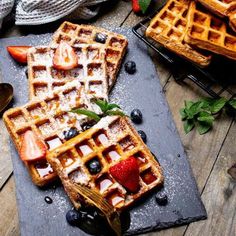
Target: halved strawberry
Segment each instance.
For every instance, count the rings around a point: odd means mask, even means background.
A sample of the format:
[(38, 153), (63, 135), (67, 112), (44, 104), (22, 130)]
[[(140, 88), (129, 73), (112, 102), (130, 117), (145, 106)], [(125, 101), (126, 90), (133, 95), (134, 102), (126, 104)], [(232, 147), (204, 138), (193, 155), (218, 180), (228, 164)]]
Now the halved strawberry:
[(38, 160), (44, 158), (45, 158), (46, 154), (47, 148), (46, 144), (38, 137), (37, 137), (33, 131), (29, 130), (27, 130), (24, 134), (22, 138), (22, 143), (20, 151), (20, 156), (23, 161), (27, 161)]
[(27, 55), (28, 49), (31, 47), (29, 46), (9, 46), (8, 45), (7, 50), (12, 57), (18, 62), (23, 63), (27, 63)]
[(53, 59), (53, 67), (60, 70), (70, 70), (76, 68), (78, 65), (78, 57), (75, 52), (73, 48), (68, 44), (64, 42), (61, 42), (57, 48)]
[(137, 161), (135, 157), (132, 156), (124, 160), (109, 168), (109, 171), (113, 178), (129, 191), (133, 193), (137, 192), (139, 189), (139, 169)]
[(139, 4), (139, 0), (132, 0), (132, 6), (133, 12), (137, 13), (141, 12), (141, 9)]

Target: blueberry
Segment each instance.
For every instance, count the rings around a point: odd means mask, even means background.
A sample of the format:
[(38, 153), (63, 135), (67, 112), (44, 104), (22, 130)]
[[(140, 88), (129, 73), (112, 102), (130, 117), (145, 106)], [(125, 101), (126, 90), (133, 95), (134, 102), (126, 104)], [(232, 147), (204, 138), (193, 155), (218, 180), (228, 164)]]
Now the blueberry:
[(105, 44), (107, 37), (107, 35), (101, 33), (97, 33), (95, 36), (95, 41), (99, 43)]
[(133, 61), (129, 61), (125, 63), (125, 68), (126, 72), (130, 74), (134, 74), (136, 71), (136, 63)]
[(44, 199), (47, 204), (52, 204), (53, 202), (53, 200), (48, 196), (47, 195)]
[(130, 117), (131, 115), (131, 119), (134, 123), (139, 124), (142, 122), (142, 114), (140, 110), (139, 109), (136, 109), (132, 110)]
[(80, 222), (82, 217), (81, 216), (80, 212), (79, 212), (75, 210), (69, 210), (66, 215), (66, 219), (69, 224), (73, 226), (78, 225)]
[(138, 132), (144, 143), (146, 143), (147, 139), (146, 133), (144, 131), (140, 130)]
[(89, 129), (94, 125), (97, 123), (92, 121), (90, 123), (86, 123), (82, 125), (82, 130), (85, 131)]
[(160, 192), (156, 194), (156, 200), (159, 205), (166, 205), (168, 201), (168, 198), (166, 194), (162, 192)]
[(89, 161), (87, 165), (88, 168), (90, 173), (92, 174), (96, 174), (100, 172), (101, 170), (101, 166), (98, 160), (96, 159), (92, 159), (94, 160)]
[(79, 133), (79, 131), (74, 127), (73, 127), (68, 130), (63, 132), (65, 140), (68, 140), (78, 135)]

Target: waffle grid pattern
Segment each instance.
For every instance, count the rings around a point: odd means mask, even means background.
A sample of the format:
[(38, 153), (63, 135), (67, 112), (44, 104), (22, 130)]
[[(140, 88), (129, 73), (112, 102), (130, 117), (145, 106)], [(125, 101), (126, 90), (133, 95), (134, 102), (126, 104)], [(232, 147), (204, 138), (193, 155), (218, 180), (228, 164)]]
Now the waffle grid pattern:
[(187, 20), (188, 10), (190, 2), (189, 0), (169, 0), (160, 12), (152, 19), (150, 24), (146, 31), (146, 36), (151, 38), (163, 45), (163, 46), (185, 58), (203, 67), (209, 65), (211, 60), (211, 56), (202, 53), (196, 50), (189, 45), (184, 42), (184, 38), (187, 30)]
[(84, 86), (84, 90), (87, 96), (91, 98), (95, 97), (101, 99), (108, 99), (108, 90), (107, 73), (105, 59), (105, 53), (103, 48), (99, 44), (95, 44), (87, 45), (77, 45), (74, 49), (78, 57), (78, 67), (72, 70), (66, 71), (58, 70), (53, 67), (53, 59), (55, 52), (56, 48), (48, 47), (34, 47), (29, 50), (28, 55), (28, 73), (30, 93), (30, 99), (36, 98), (42, 98), (49, 95), (53, 90), (65, 85), (69, 81), (77, 80)]
[[(156, 186), (162, 184), (163, 178), (161, 168), (126, 117), (109, 116), (104, 118), (98, 123), (90, 129), (70, 140), (63, 145), (55, 149), (48, 153), (47, 159), (52, 166), (57, 172), (71, 200), (76, 208), (80, 207), (81, 198), (72, 185), (76, 183), (88, 186), (94, 190), (99, 192), (106, 199), (117, 209), (120, 210), (127, 207), (144, 194)], [(140, 174), (140, 189), (137, 193), (133, 194), (128, 193), (109, 173), (109, 167), (131, 156), (133, 156), (138, 159)], [(98, 160), (102, 168), (100, 172), (94, 175), (89, 172), (88, 163), (94, 159)], [(149, 175), (152, 180), (151, 182), (147, 182), (148, 176)]]
[[(63, 132), (67, 130), (71, 127), (75, 127), (82, 132), (84, 123), (88, 122), (87, 117), (68, 112), (72, 109), (79, 108), (85, 108), (92, 109), (90, 104), (84, 95), (83, 88), (78, 81), (73, 81), (62, 87), (49, 96), (41, 100), (35, 100), (21, 107), (13, 108), (4, 113), (3, 119), (19, 153), (22, 141), (22, 136), (26, 130), (31, 130), (42, 140), (47, 144), (49, 150), (55, 148), (65, 142)], [(46, 160), (39, 161), (25, 162), (34, 183), (39, 186), (42, 186), (50, 182), (55, 179), (56, 175), (48, 164)]]
[(227, 25), (220, 19), (215, 17), (211, 14), (207, 12), (194, 2), (191, 2), (188, 23), (188, 30), (185, 39), (185, 41), (200, 48), (204, 49), (209, 50), (218, 54), (220, 54), (232, 59), (236, 60), (236, 35), (232, 34), (227, 27)]
[[(53, 37), (53, 41), (50, 46), (56, 46), (62, 41), (66, 42), (73, 46), (76, 46), (82, 44), (89, 44), (98, 43), (104, 48), (105, 52), (105, 57), (108, 73), (108, 84), (110, 90), (116, 81), (116, 77), (120, 67), (122, 59), (125, 53), (127, 46), (128, 42), (126, 38), (122, 35), (108, 31), (102, 28), (96, 27), (89, 25), (81, 25), (73, 24), (69, 22), (64, 22), (55, 33)], [(101, 35), (104, 40), (102, 43), (96, 41), (97, 36)]]
[(214, 13), (222, 17), (223, 16), (225, 16), (229, 18), (229, 23), (231, 27), (235, 32), (236, 30), (236, 1), (234, 0), (196, 0), (199, 2), (203, 5), (208, 9)]

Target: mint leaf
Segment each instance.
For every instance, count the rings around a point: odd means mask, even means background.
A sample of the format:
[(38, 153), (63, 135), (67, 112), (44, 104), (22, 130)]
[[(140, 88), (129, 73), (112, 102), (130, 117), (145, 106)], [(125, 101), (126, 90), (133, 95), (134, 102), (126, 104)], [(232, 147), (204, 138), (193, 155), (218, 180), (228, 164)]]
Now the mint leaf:
[(189, 109), (189, 114), (190, 112), (191, 116), (193, 116), (199, 113), (200, 112), (203, 105), (203, 102), (201, 101), (199, 101), (193, 104), (192, 105)]
[(139, 5), (141, 9), (142, 13), (145, 13), (147, 10), (151, 2), (151, 0), (139, 0)]
[(112, 103), (110, 103), (109, 105), (108, 103), (107, 110), (111, 110), (115, 108), (121, 109), (119, 105)]
[(214, 120), (214, 117), (209, 113), (205, 111), (201, 111), (203, 112), (200, 112), (198, 117), (197, 120), (202, 122), (206, 122), (207, 123), (212, 124)]
[(183, 120), (185, 120), (187, 117), (187, 115), (185, 111), (185, 108), (181, 108), (179, 112), (180, 112), (181, 118)]
[(225, 105), (227, 101), (225, 98), (221, 98), (216, 100), (212, 103), (211, 110), (211, 111), (214, 115), (214, 113), (218, 113)]
[(184, 100), (186, 101), (184, 101), (186, 109), (190, 109), (190, 108), (194, 103), (195, 102), (189, 101)]
[(123, 111), (117, 110), (109, 110), (104, 114), (107, 115), (112, 116), (113, 115), (126, 116), (125, 113), (121, 112)]
[(232, 99), (227, 103), (235, 109), (236, 109), (236, 99)]
[(78, 114), (85, 115), (94, 120), (97, 122), (101, 119), (95, 112), (83, 109), (74, 109), (76, 110), (71, 110), (71, 112)]
[(106, 100), (104, 101), (100, 99), (95, 99), (95, 103), (99, 106), (103, 113), (107, 111), (108, 102)]
[(198, 122), (197, 129), (200, 135), (207, 133), (212, 127), (212, 124), (211, 124), (207, 122)]
[(188, 120), (184, 121), (184, 130), (187, 135), (192, 129), (193, 129), (195, 125), (193, 120)]

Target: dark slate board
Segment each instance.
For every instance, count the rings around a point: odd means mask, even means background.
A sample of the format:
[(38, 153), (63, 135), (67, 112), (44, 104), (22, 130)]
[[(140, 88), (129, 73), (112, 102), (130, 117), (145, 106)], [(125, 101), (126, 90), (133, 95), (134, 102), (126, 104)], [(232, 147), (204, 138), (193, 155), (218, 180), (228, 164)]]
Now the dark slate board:
[[(164, 171), (165, 179), (164, 189), (168, 195), (169, 203), (165, 206), (160, 206), (156, 204), (155, 197), (156, 190), (139, 202), (129, 211), (130, 219), (130, 224), (125, 234), (131, 235), (188, 223), (206, 218), (206, 211), (201, 201), (200, 196), (182, 145), (166, 101), (153, 64), (147, 52), (146, 47), (133, 36), (130, 30), (126, 29), (118, 29), (117, 31), (126, 35), (129, 40), (129, 49), (125, 60), (134, 60), (137, 65), (137, 73), (134, 75), (128, 75), (122, 68), (117, 82), (111, 94), (111, 100), (119, 103), (128, 115), (133, 108), (140, 108), (143, 114), (144, 121), (141, 125), (137, 125), (137, 129), (141, 129), (146, 132), (148, 139), (147, 145), (157, 157)], [(12, 156), (20, 220), (21, 235), (25, 236), (74, 235), (87, 235), (77, 228), (69, 226), (65, 219), (66, 211), (72, 207), (61, 186), (55, 188), (51, 188), (43, 190), (38, 188), (33, 185), (24, 166), (11, 143)], [(2, 39), (0, 41), (1, 68), (4, 82), (9, 82), (14, 86), (15, 94), (14, 106), (22, 105), (28, 101), (28, 82), (25, 75), (26, 68), (15, 63), (10, 57), (5, 49), (7, 45), (43, 45), (50, 41), (50, 34), (36, 36), (34, 35), (25, 37)], [(49, 205), (45, 203), (44, 197), (48, 195), (53, 199), (53, 204)]]

